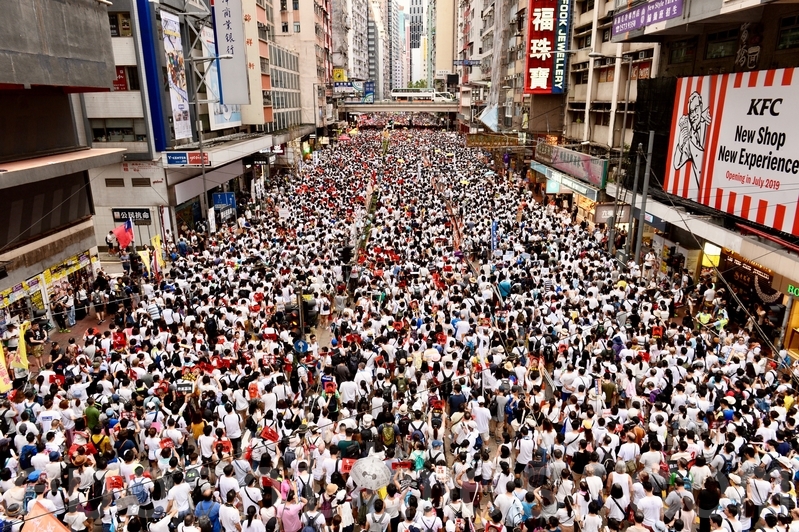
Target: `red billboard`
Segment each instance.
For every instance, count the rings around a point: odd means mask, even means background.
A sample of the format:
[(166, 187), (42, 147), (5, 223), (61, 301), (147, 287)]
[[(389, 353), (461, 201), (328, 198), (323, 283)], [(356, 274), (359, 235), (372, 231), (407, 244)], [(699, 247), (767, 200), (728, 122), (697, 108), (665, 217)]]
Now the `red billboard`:
[(529, 0), (527, 26), (526, 60), (524, 92), (528, 94), (564, 94), (566, 86), (566, 78), (567, 54), (571, 8), (570, 0)]
[(799, 106), (792, 105), (799, 83), (793, 68), (777, 70), (757, 71), (683, 78), (678, 78), (663, 190), (756, 223), (799, 236), (799, 202), (796, 197), (799, 186), (799, 158), (794, 148), (799, 137)]

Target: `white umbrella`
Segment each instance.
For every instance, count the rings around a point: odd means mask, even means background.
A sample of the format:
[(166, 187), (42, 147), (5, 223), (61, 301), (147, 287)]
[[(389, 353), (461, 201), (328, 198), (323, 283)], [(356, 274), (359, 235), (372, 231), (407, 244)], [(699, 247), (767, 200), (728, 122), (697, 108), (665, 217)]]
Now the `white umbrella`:
[(372, 490), (377, 490), (386, 486), (391, 482), (391, 470), (384, 462), (374, 455), (371, 455), (355, 462), (350, 472), (350, 476), (357, 486)]

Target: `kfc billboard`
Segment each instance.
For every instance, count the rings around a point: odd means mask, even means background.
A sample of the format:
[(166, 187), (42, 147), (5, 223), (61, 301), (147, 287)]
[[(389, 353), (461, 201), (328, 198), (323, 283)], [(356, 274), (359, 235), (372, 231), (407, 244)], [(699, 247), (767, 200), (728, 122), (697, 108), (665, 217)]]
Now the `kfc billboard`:
[(766, 226), (799, 236), (799, 192), (799, 157), (792, 148), (799, 140), (799, 106), (792, 102), (799, 88), (799, 81), (794, 80), (794, 68), (683, 78), (678, 78), (664, 185), (665, 191)]
[(569, 30), (571, 11), (570, 0), (530, 0), (528, 11), (526, 55), (525, 81), (524, 92), (528, 94), (562, 94), (566, 92), (567, 69)]

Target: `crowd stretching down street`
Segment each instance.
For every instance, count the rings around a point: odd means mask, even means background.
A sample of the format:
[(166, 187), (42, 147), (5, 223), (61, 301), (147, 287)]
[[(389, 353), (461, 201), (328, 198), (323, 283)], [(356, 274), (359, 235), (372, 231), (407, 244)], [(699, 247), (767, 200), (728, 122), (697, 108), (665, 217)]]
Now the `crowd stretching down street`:
[[(24, 522), (48, 517), (28, 513), (37, 502), (74, 532), (468, 532), (711, 532), (799, 532), (796, 377), (752, 321), (736, 323), (727, 310), (734, 305), (718, 275), (661, 277), (650, 265), (621, 264), (607, 254), (605, 230), (575, 219), (575, 213), (533, 194), (519, 174), (494, 166), (483, 151), (465, 148), (462, 134), (396, 126), (385, 144), (384, 118), (370, 117), (363, 124), (375, 126), (321, 151), (292, 175), (274, 181), (264, 200), (242, 205), (237, 221), (210, 235), (186, 230), (165, 244), (170, 268), (157, 280), (100, 274), (66, 303), (95, 320), (86, 334), (55, 345), (36, 324), (23, 337), (12, 327), (3, 339), (7, 356), (27, 356), (28, 370), (11, 368), (14, 389), (0, 405), (0, 532), (19, 532)], [(58, 327), (65, 333), (75, 322), (74, 310)]]

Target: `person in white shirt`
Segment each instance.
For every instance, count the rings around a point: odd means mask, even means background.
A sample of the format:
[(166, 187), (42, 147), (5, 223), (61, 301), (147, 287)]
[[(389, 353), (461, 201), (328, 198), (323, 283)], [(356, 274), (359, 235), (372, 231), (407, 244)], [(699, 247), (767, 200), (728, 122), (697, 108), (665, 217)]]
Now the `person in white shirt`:
[(650, 480), (645, 480), (642, 485), (646, 495), (637, 502), (637, 509), (643, 513), (644, 517), (643, 525), (653, 528), (657, 522), (663, 521), (664, 505), (660, 497), (653, 495), (653, 486)]
[(173, 509), (177, 509), (177, 516), (181, 519), (191, 513), (191, 495), (192, 487), (184, 482), (184, 475), (182, 471), (176, 471), (172, 476), (174, 483), (173, 487), (169, 490), (167, 496), (168, 504), (166, 509), (168, 513)]

